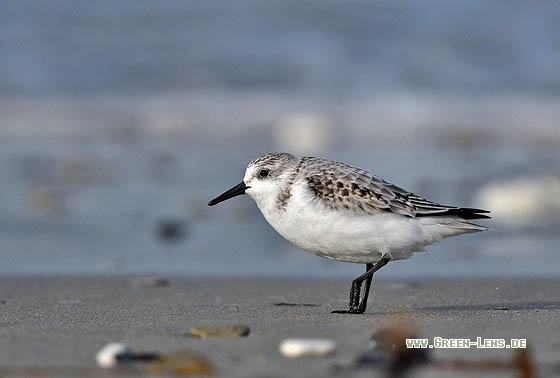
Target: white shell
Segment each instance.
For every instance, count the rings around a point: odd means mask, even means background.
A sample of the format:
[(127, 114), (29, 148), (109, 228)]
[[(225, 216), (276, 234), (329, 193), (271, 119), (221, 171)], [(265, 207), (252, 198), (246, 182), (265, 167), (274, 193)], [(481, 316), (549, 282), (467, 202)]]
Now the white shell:
[(284, 357), (295, 358), (305, 356), (323, 356), (331, 354), (336, 351), (336, 343), (333, 341), (328, 339), (304, 338), (295, 338), (283, 340), (279, 346), (279, 350)]
[(106, 345), (100, 350), (96, 353), (96, 361), (98, 365), (103, 368), (112, 368), (116, 367), (119, 363), (117, 359), (118, 357), (130, 354), (130, 349), (128, 345), (123, 343), (118, 343), (114, 342)]

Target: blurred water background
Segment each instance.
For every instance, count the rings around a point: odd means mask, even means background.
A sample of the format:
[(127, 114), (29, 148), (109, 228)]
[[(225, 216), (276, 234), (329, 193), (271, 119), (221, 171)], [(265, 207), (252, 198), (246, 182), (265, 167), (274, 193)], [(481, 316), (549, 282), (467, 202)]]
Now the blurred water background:
[(240, 181), (248, 161), (269, 151), (287, 151), (302, 155), (319, 155), (359, 166), (439, 203), (490, 208), (495, 219), (480, 222), (491, 227), (492, 231), (446, 240), (379, 273), (387, 277), (434, 276), (557, 276), (560, 260), (560, 3), (553, 1), (460, 1), (422, 0), (388, 1), (269, 0), (257, 1), (47, 1), (6, 0), (0, 14), (0, 274), (176, 274), (188, 276), (230, 276), (352, 277), (364, 269), (361, 265), (337, 263), (304, 253), (279, 237), (265, 221), (250, 198), (240, 197), (209, 209), (207, 201)]

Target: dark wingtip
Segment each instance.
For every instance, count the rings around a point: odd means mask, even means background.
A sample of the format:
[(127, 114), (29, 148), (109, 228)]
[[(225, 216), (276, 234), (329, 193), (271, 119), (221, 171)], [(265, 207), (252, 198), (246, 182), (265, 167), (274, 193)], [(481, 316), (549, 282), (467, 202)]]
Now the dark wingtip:
[(417, 214), (417, 216), (426, 217), (431, 217), (435, 216), (439, 217), (444, 216), (456, 216), (462, 218), (466, 220), (475, 219), (491, 219), (491, 217), (487, 215), (482, 214), (489, 214), (491, 211), (481, 209), (471, 208), (451, 208), (446, 211), (442, 212), (436, 212), (424, 214)]
[(469, 219), (491, 219), (491, 217), (487, 215), (482, 215), (485, 214), (489, 214), (490, 212), (491, 211), (481, 209), (471, 208), (460, 208), (456, 209), (453, 209), (449, 210), (450, 214), (448, 215), (455, 215), (468, 220)]

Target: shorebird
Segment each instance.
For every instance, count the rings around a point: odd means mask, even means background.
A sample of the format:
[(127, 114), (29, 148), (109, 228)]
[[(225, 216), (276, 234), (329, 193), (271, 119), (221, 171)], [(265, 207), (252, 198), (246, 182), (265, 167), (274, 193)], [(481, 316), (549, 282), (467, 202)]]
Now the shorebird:
[[(363, 313), (366, 309), (373, 274), (391, 261), (405, 259), (411, 256), (413, 252), (423, 251), (426, 246), (447, 237), (486, 230), (486, 227), (472, 223), (468, 220), (489, 218), (487, 210), (443, 205), (430, 201), (392, 184), (369, 172), (343, 163), (315, 157), (305, 157), (299, 158), (287, 153), (270, 153), (253, 160), (248, 165), (242, 182), (210, 201), (207, 205), (212, 206), (238, 195), (246, 194), (253, 198), (263, 215), (273, 228), (286, 239), (302, 249), (319, 256), (339, 261), (365, 264), (366, 272), (352, 281), (348, 310), (332, 311), (338, 313)], [(360, 301), (360, 291), (365, 280), (365, 290)]]

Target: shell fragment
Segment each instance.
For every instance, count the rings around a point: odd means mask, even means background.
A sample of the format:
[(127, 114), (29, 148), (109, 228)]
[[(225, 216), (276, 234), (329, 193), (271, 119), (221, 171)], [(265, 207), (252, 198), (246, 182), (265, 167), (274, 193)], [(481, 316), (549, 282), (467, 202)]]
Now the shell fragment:
[(308, 356), (324, 356), (332, 354), (336, 351), (336, 343), (333, 341), (328, 339), (310, 338), (293, 338), (283, 340), (279, 346), (280, 353), (286, 357), (293, 358)]

